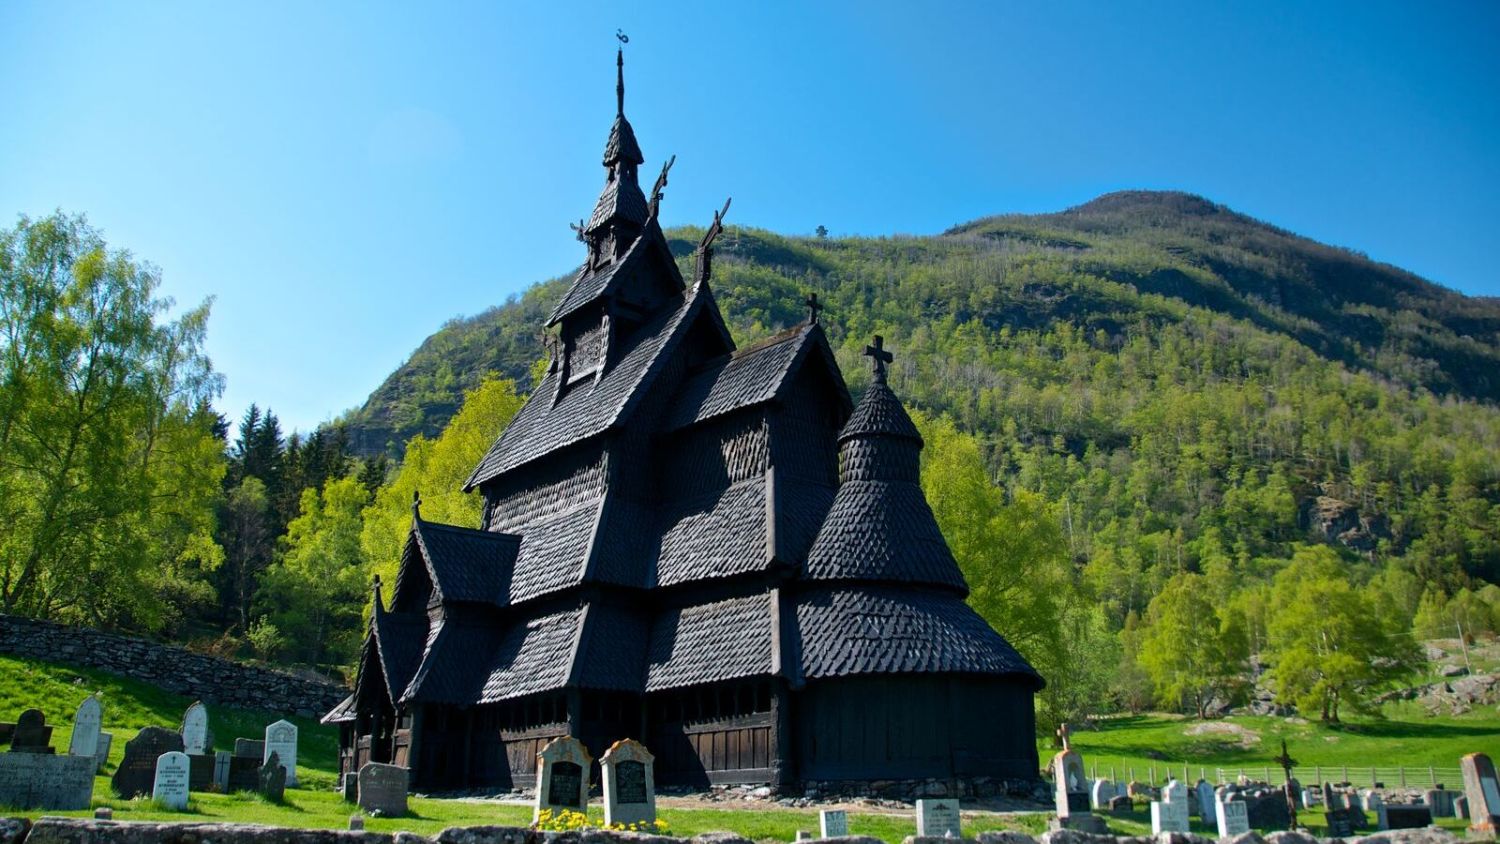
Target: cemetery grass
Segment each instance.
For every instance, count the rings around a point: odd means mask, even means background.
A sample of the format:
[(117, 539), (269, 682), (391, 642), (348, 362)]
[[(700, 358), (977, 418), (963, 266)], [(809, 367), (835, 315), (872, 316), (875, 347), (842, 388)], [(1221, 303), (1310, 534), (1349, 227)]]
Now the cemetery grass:
[[(1118, 835), (1135, 836), (1151, 836), (1151, 827), (1149, 807), (1142, 803), (1129, 814), (1123, 816), (1103, 815), (1111, 832)], [(1298, 824), (1319, 837), (1327, 836), (1327, 826), (1321, 811), (1315, 809), (1311, 811), (1302, 810), (1298, 814)], [(1433, 824), (1454, 833), (1462, 840), (1469, 821), (1456, 818), (1435, 818)], [(1211, 838), (1218, 838), (1217, 826), (1203, 823), (1194, 816), (1190, 822), (1190, 831)], [(1268, 828), (1254, 828), (1263, 833), (1276, 830)]]
[[(194, 702), (189, 697), (173, 694), (153, 685), (99, 671), (0, 655), (0, 720), (12, 721), (24, 708), (42, 709), (48, 724), (53, 726), (52, 746), (66, 752), (70, 741), (73, 715), (79, 703), (90, 694), (98, 695), (103, 707), (103, 731), (114, 734), (106, 770), (111, 774), (123, 757), (125, 743), (144, 727), (155, 725), (178, 730), (185, 710)], [(208, 709), (215, 750), (233, 750), (236, 737), (263, 739), (265, 727), (283, 717), (299, 726), (298, 778), (308, 788), (333, 788), (337, 756), (337, 731), (309, 719), (287, 716), (279, 712), (235, 709), (209, 704)], [(95, 796), (112, 794), (106, 777), (96, 789)]]

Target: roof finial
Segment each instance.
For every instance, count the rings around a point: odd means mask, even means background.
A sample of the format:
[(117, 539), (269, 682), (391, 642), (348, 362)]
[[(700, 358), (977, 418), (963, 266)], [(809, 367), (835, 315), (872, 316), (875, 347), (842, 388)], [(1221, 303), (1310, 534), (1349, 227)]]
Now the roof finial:
[(382, 583), (380, 575), (378, 573), (373, 576), (372, 590), (373, 592), (373, 606), (378, 610), (383, 609), (383, 605), (381, 593)]
[(412, 501), (412, 512), (414, 519), (419, 519), (420, 515), (419, 508), (420, 508), (421, 502), (419, 490), (414, 489)]
[(811, 292), (804, 303), (809, 311), (808, 324), (815, 325), (819, 324), (819, 312), (825, 308), (818, 300), (817, 292)]
[(713, 250), (712, 245), (723, 229), (722, 221), (729, 208), (732, 201), (731, 197), (726, 199), (726, 203), (721, 211), (715, 212), (713, 221), (700, 242), (697, 252), (697, 266), (695, 274), (695, 283), (706, 282), (711, 275), (711, 266)]
[(623, 115), (624, 90), (623, 73), (623, 45), (629, 42), (629, 37), (617, 28), (616, 36), (622, 46), (617, 49), (617, 115)]
[(655, 217), (658, 213), (663, 189), (668, 183), (668, 174), (675, 161), (675, 153), (664, 165), (653, 187), (648, 204), (651, 216)]
[(863, 354), (873, 359), (875, 381), (882, 384), (886, 383), (886, 366), (893, 361), (893, 354), (884, 349), (884, 343), (882, 335), (874, 335), (874, 341), (872, 345), (866, 347)]

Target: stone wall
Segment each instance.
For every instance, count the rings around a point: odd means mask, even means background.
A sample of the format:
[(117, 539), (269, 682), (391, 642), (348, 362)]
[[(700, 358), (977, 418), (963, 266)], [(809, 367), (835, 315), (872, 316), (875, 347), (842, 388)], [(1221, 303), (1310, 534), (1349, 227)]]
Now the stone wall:
[(138, 638), (28, 618), (0, 615), (0, 653), (95, 669), (125, 677), (140, 680), (184, 696), (218, 705), (295, 714), (305, 717), (320, 717), (346, 696), (349, 691), (335, 684), (238, 663)]
[[(120, 844), (186, 844), (190, 842), (212, 842), (216, 844), (753, 844), (749, 840), (731, 833), (708, 833), (688, 839), (594, 830), (563, 833), (545, 833), (525, 828), (499, 827), (449, 828), (430, 838), (407, 833), (289, 829), (265, 826), (200, 823), (122, 822), (46, 817), (29, 824), (23, 819), (0, 818), (0, 844), (91, 844), (95, 842), (116, 842)], [(1147, 836), (1131, 838), (1058, 830), (1037, 838), (1014, 831), (980, 833), (978, 840), (908, 837), (904, 844), (1214, 844), (1215, 840), (1196, 835), (1168, 833), (1154, 838)], [(1459, 844), (1459, 839), (1447, 831), (1431, 828), (1384, 832), (1345, 840), (1341, 844)], [(1295, 832), (1271, 833), (1263, 837), (1252, 832), (1224, 840), (1233, 844), (1317, 844), (1330, 841)], [(876, 839), (856, 837), (825, 839), (828, 844), (883, 844)]]

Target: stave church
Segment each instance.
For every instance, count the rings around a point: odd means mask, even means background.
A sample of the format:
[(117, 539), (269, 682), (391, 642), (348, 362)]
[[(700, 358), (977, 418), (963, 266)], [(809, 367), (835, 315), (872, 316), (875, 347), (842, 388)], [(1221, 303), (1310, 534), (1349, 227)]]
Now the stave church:
[(820, 786), (854, 793), (877, 782), (944, 781), (966, 796), (1005, 782), (1027, 788), (1039, 779), (1032, 697), (1044, 684), (1037, 672), (965, 603), (967, 586), (919, 486), (920, 434), (885, 378), (891, 355), (878, 336), (867, 350), (875, 378), (853, 403), (811, 298), (807, 321), (751, 346), (736, 348), (709, 286), (720, 213), (697, 249), (692, 278), (683, 278), (658, 221), (667, 167), (647, 197), (638, 183), (643, 154), (624, 111), (623, 57), (617, 55), (617, 111), (602, 156), (607, 179), (588, 219), (577, 228), (587, 259), (547, 322), (551, 363), (544, 377), (474, 470), (464, 489), (484, 499), (482, 523), (474, 528), (425, 521), (416, 501), (398, 575), (386, 601), (378, 580), (353, 694), (323, 719), (340, 727), (342, 770), (350, 774), (370, 760), (409, 767), (413, 787), (430, 790), (531, 788), (541, 746), (571, 733), (596, 757), (616, 739), (637, 738), (655, 754), (658, 784), (698, 788), (720, 783)]

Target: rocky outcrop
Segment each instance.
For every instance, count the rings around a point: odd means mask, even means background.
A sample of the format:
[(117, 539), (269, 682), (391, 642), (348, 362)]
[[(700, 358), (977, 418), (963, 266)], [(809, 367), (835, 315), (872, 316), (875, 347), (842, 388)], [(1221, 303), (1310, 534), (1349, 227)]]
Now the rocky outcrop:
[(1303, 519), (1309, 530), (1323, 540), (1331, 544), (1340, 544), (1353, 550), (1368, 554), (1375, 550), (1379, 540), (1391, 538), (1384, 518), (1361, 515), (1355, 506), (1347, 502), (1321, 494), (1303, 504)]

